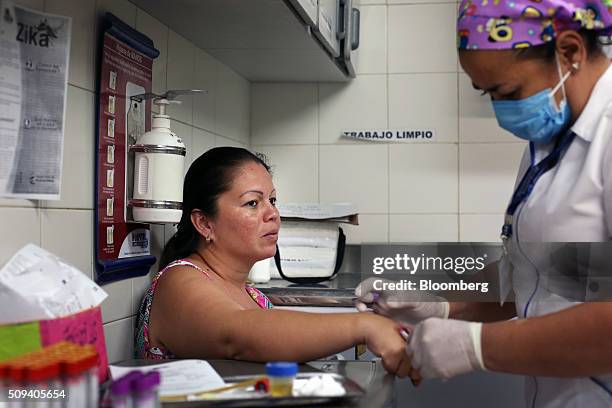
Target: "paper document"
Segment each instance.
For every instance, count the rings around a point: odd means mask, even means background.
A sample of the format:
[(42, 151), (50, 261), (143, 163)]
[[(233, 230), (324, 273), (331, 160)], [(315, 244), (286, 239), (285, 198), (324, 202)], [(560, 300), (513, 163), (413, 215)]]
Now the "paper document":
[(101, 288), (78, 269), (64, 262), (56, 256), (32, 244), (28, 244), (18, 251), (0, 271), (0, 324), (5, 324), (61, 317), (100, 305), (107, 295)]
[(65, 111), (71, 29), (71, 19), (20, 7), (7, 0), (0, 0), (0, 197), (55, 200), (60, 199), (60, 189), (65, 121)]
[(225, 382), (208, 362), (204, 360), (199, 360), (192, 359), (188, 360), (179, 360), (167, 363), (143, 366), (131, 367), (126, 367), (110, 365), (111, 375), (113, 379), (117, 379), (130, 372), (136, 370), (146, 372), (155, 370), (160, 372), (161, 377), (160, 396), (185, 395), (194, 394), (225, 386)]
[(297, 218), (315, 220), (332, 220), (340, 222), (352, 222), (351, 218), (356, 216), (357, 212), (357, 208), (353, 204), (347, 203), (326, 204), (306, 203), (290, 203), (277, 206), (278, 207), (281, 217), (288, 218)]

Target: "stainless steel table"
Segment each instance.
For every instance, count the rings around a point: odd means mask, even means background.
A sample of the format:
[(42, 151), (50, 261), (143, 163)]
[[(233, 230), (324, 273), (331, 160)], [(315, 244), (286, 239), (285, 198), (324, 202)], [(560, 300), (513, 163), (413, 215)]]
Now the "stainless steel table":
[[(380, 408), (395, 407), (395, 377), (386, 373), (380, 361), (314, 361), (300, 366), (300, 372), (314, 372), (318, 370), (327, 372), (340, 374), (354, 381), (365, 390), (365, 395), (360, 399), (351, 403), (333, 406), (337, 407), (370, 408)], [(265, 364), (230, 360), (207, 360), (222, 377), (230, 377), (244, 375), (259, 375), (265, 372)], [(184, 408), (201, 406), (204, 402), (191, 401), (189, 402), (181, 402), (163, 403), (164, 407)], [(159, 361), (145, 360), (129, 360), (115, 365), (135, 367), (159, 363)]]

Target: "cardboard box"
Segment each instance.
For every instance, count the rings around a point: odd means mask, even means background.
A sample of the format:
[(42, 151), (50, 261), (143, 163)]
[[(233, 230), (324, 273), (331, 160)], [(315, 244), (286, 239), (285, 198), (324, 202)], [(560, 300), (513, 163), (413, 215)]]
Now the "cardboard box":
[(63, 340), (82, 345), (89, 344), (94, 345), (99, 355), (99, 365), (98, 369), (100, 382), (106, 381), (108, 373), (108, 361), (100, 306), (88, 309), (75, 314), (59, 318), (12, 324), (0, 326), (0, 362), (7, 360), (20, 355), (40, 350), (42, 348), (56, 343)]

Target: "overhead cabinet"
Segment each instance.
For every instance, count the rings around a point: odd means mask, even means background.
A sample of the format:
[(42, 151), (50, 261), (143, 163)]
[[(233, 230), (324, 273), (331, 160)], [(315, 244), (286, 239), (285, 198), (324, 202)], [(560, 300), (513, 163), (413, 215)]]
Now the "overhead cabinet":
[(336, 82), (349, 80), (355, 76), (352, 54), (358, 46), (359, 13), (351, 0), (137, 0), (131, 1), (170, 28), (233, 69), (248, 80), (268, 82), (305, 81)]

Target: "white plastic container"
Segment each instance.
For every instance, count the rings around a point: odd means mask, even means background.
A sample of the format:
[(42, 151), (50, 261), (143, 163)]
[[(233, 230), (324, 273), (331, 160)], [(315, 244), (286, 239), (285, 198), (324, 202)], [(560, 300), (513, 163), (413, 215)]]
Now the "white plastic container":
[(268, 258), (263, 260), (256, 262), (251, 269), (249, 273), (248, 278), (251, 282), (256, 283), (265, 283), (269, 281), (271, 277), (270, 272), (271, 260), (274, 258)]
[(164, 113), (167, 104), (180, 102), (161, 98), (154, 101), (159, 107), (159, 114), (153, 114), (152, 130), (145, 133), (137, 140), (135, 145), (130, 146), (130, 151), (135, 152), (134, 185), (131, 203), (134, 221), (146, 223), (179, 223), (182, 212), (182, 201), (186, 148), (181, 138), (170, 130), (170, 117)]

